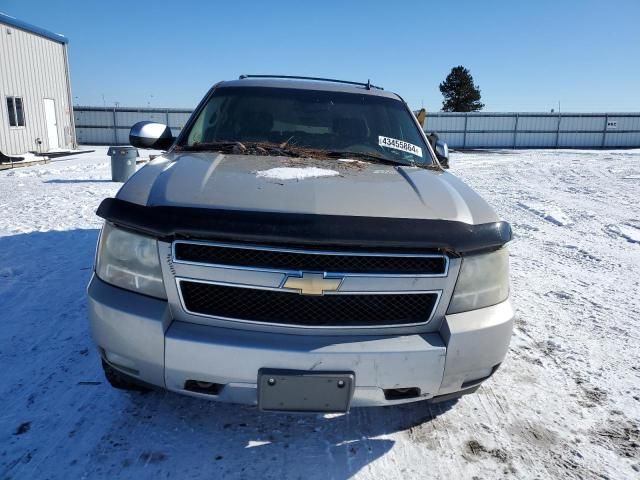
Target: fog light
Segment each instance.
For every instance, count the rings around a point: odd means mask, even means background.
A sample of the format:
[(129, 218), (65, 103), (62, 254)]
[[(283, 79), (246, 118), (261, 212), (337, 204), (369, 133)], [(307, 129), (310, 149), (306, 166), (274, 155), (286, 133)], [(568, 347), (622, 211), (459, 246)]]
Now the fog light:
[(223, 388), (224, 388), (224, 384), (221, 384), (203, 381), (195, 380), (187, 380), (185, 383), (184, 389), (188, 391), (209, 395), (219, 395)]

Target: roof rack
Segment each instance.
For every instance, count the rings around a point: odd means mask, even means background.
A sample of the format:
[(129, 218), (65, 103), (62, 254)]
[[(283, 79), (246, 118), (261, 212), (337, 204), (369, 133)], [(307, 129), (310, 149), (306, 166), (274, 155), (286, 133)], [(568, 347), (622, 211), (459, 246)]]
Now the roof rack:
[(341, 80), (325, 78), (313, 77), (300, 76), (278, 75), (240, 75), (239, 78), (240, 80), (248, 78), (275, 78), (288, 79), (305, 80), (320, 81), (337, 83), (344, 84), (363, 86), (369, 90), (373, 88), (381, 90), (385, 88), (371, 84), (369, 80), (365, 83)]

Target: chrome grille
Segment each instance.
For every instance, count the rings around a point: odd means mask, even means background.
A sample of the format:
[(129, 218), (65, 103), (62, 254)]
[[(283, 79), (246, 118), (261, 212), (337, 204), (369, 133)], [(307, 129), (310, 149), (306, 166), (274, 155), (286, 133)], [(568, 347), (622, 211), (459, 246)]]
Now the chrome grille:
[(174, 243), (174, 259), (177, 261), (272, 270), (338, 272), (357, 274), (387, 274), (445, 276), (447, 269), (447, 257), (441, 254), (408, 254), (404, 253), (390, 254), (386, 253), (332, 252), (262, 247), (258, 247), (190, 242), (179, 242)]
[(178, 299), (185, 313), (221, 320), (313, 328), (375, 328), (420, 325), (429, 322), (438, 308), (441, 296), (448, 289), (449, 257), (439, 253), (408, 253), (333, 251), (180, 240), (171, 244), (170, 269), (176, 281)]
[(301, 295), (294, 293), (269, 290), (242, 288), (181, 280), (180, 287), (186, 309), (190, 312), (218, 317), (274, 324), (313, 327), (333, 327), (391, 326), (422, 323), (429, 317), (438, 297), (437, 293), (413, 294), (336, 294), (320, 296)]

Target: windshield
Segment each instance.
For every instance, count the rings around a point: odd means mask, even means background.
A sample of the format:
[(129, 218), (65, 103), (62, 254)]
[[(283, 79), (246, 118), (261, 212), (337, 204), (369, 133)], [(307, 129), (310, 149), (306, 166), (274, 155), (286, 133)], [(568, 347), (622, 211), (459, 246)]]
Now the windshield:
[(432, 163), (428, 149), (409, 111), (403, 103), (395, 99), (367, 94), (280, 88), (252, 87), (222, 87), (215, 90), (181, 143), (181, 147), (208, 148), (214, 150), (223, 143), (239, 142), (244, 145), (258, 143), (280, 147), (303, 148), (337, 154), (368, 156), (396, 163), (409, 164), (414, 163), (424, 165)]

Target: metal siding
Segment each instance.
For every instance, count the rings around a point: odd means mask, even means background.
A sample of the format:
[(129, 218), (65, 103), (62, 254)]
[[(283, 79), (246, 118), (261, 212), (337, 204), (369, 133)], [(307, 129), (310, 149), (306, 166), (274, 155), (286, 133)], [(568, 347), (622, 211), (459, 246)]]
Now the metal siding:
[(76, 131), (78, 143), (88, 145), (100, 145), (109, 144), (113, 143), (113, 131), (111, 130), (88, 128), (77, 127)]
[[(75, 106), (74, 115), (78, 137), (78, 142), (84, 144), (104, 144), (113, 145), (129, 143), (128, 137), (131, 126), (140, 121), (153, 121), (166, 124), (168, 119), (171, 130), (174, 136), (178, 135), (191, 114), (191, 110), (180, 109), (137, 108), (123, 107), (116, 108)], [(114, 128), (114, 110), (115, 114), (116, 128)]]
[[(467, 118), (467, 127), (456, 125), (456, 128), (442, 128), (438, 130), (441, 139), (447, 141), (455, 135), (455, 140), (450, 143), (451, 147), (462, 148), (556, 148), (640, 147), (638, 137), (640, 133), (640, 113), (529, 113), (525, 112), (501, 113), (492, 113), (476, 112), (467, 114), (438, 112), (431, 114), (431, 119), (424, 131), (431, 132), (431, 125), (450, 126), (449, 120), (461, 121)], [(607, 119), (617, 122), (617, 129), (605, 130)]]
[(134, 112), (127, 111), (123, 112), (117, 112), (116, 117), (117, 125), (122, 126), (127, 126), (129, 127), (140, 121), (150, 121), (165, 124), (167, 123), (167, 119), (166, 112), (140, 112), (142, 111)]
[(74, 108), (74, 116), (77, 125), (88, 126), (97, 126), (104, 127), (106, 126), (113, 127), (113, 111), (88, 111), (78, 110), (78, 108)]
[[(35, 138), (42, 139), (42, 150), (48, 150), (45, 113), (43, 100), (48, 97), (55, 101), (59, 143), (61, 148), (71, 148), (73, 144), (73, 134), (68, 93), (68, 79), (66, 69), (64, 44), (1, 23), (0, 40), (0, 150), (9, 154), (17, 154), (36, 149)], [(25, 121), (25, 127), (9, 127), (6, 100), (6, 96), (19, 96), (23, 98)], [(11, 34), (7, 34), (7, 28), (11, 29)]]
[(576, 130), (597, 131), (601, 132), (605, 126), (605, 115), (601, 115), (594, 117), (579, 117), (565, 116), (561, 118), (560, 126), (560, 130)]
[[(482, 131), (491, 130), (499, 130), (512, 131), (515, 127), (515, 116), (498, 116), (494, 117), (478, 116), (478, 117), (470, 115), (467, 122), (467, 130), (470, 131), (478, 130)], [(487, 140), (489, 143), (494, 142), (491, 140)]]
[[(435, 131), (451, 148), (578, 148), (627, 147), (640, 146), (640, 113), (587, 113), (583, 114), (533, 113), (449, 113), (439, 112), (427, 115), (424, 131), (429, 132)], [(79, 142), (85, 144), (99, 144), (128, 143), (128, 133), (131, 126), (138, 121), (147, 120), (156, 121), (166, 124), (168, 119), (173, 136), (177, 136), (192, 113), (188, 109), (131, 108), (123, 107), (116, 110), (117, 124), (116, 134), (113, 124), (113, 108), (89, 107), (75, 107), (75, 114)], [(618, 121), (618, 129), (604, 131), (607, 118)]]
[(517, 138), (516, 144), (516, 148), (548, 148), (555, 146), (556, 133), (518, 133)]
[(121, 145), (124, 144), (129, 144), (129, 129), (118, 129), (117, 132), (117, 141), (116, 143)]
[(462, 133), (438, 133), (440, 140), (448, 144), (452, 148), (463, 148), (464, 134)]
[(179, 113), (169, 112), (169, 126), (173, 128), (176, 127), (180, 129), (185, 125), (191, 114), (192, 113)]
[(608, 132), (619, 130), (636, 130), (640, 131), (640, 115), (633, 117), (627, 117), (617, 116), (614, 114), (609, 114), (608, 119), (610, 121), (617, 121), (617, 128), (615, 129), (608, 130)]
[(558, 125), (558, 116), (554, 114), (554, 115), (546, 117), (536, 116), (528, 116), (525, 114), (520, 114), (518, 122), (518, 131), (545, 131), (556, 130)]
[(636, 132), (630, 133), (613, 133), (607, 132), (605, 143), (604, 147), (636, 147), (640, 146), (640, 131)]
[(455, 116), (436, 116), (427, 114), (425, 122), (425, 131), (430, 132), (438, 132), (444, 130), (464, 130), (465, 120), (464, 116), (459, 115)]
[(20, 20), (0, 12), (0, 24), (4, 24), (8, 26), (26, 31), (49, 39), (64, 44), (68, 43), (68, 39), (64, 36), (33, 25)]
[(466, 148), (502, 148), (513, 145), (513, 134), (509, 131), (504, 133), (467, 133), (466, 140)]
[(565, 148), (591, 148), (600, 147), (602, 143), (602, 133), (592, 134), (594, 133), (560, 133), (558, 140), (558, 147)]

